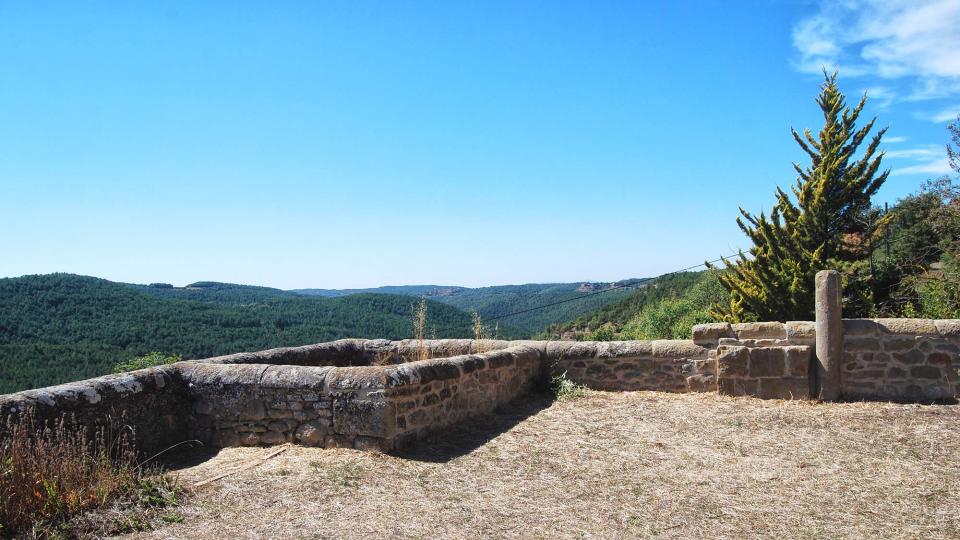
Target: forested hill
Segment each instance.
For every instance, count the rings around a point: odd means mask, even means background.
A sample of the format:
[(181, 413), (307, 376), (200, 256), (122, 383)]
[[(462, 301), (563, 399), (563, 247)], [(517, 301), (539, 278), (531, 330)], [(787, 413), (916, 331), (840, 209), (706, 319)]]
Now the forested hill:
[[(404, 339), (412, 336), (412, 298), (406, 295), (360, 294), (336, 298), (308, 297), (274, 289), (202, 282), (185, 288), (123, 284), (90, 277), (65, 274), (53, 274), (0, 279), (0, 394), (107, 374), (114, 364), (155, 350), (195, 358), (282, 346), (293, 346), (349, 337)], [(470, 326), (470, 315), (449, 305), (430, 301), (428, 305), (427, 335), (439, 337), (465, 336)]]
[[(426, 285), (383, 287), (375, 289), (305, 289), (293, 291), (302, 294), (334, 297), (349, 294), (383, 292), (421, 296), (465, 310), (478, 312), (485, 321), (518, 311), (533, 310), (501, 320), (500, 327), (509, 326), (530, 335), (542, 332), (550, 325), (570, 321), (582, 315), (589, 314), (602, 306), (613, 303), (630, 295), (633, 289), (609, 289), (616, 286), (632, 285), (642, 280), (631, 279), (617, 282), (593, 283), (565, 283), (510, 285), (475, 288)], [(609, 291), (602, 294), (591, 294), (600, 291)], [(557, 305), (550, 305), (558, 302), (565, 302)]]
[(704, 272), (683, 272), (662, 277), (631, 291), (619, 300), (602, 306), (591, 312), (559, 324), (551, 325), (545, 335), (552, 338), (567, 337), (581, 337), (592, 332), (605, 325), (610, 325), (619, 329), (642, 313), (644, 309), (655, 306), (667, 299), (681, 297), (704, 277)]

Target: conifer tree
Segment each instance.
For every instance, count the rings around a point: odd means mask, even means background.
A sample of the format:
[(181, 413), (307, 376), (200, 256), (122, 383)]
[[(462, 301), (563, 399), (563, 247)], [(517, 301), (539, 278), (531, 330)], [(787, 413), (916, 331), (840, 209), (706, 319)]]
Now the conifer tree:
[(877, 150), (886, 128), (876, 132), (858, 160), (855, 155), (874, 125), (876, 117), (858, 129), (855, 124), (866, 102), (866, 94), (852, 110), (848, 107), (836, 81), (837, 74), (826, 74), (817, 102), (823, 114), (824, 123), (815, 139), (807, 129), (802, 135), (791, 128), (794, 139), (812, 160), (805, 168), (794, 162), (798, 177), (789, 194), (777, 187), (776, 200), (768, 218), (763, 212), (758, 217), (741, 208), (737, 223), (753, 244), (748, 255), (741, 251), (735, 265), (725, 260), (728, 269), (721, 276), (721, 284), (731, 292), (730, 304), (716, 306), (711, 313), (716, 319), (734, 322), (753, 320), (811, 320), (813, 316), (814, 278), (817, 271), (864, 257), (857, 244), (864, 227), (858, 218), (870, 210), (870, 199), (887, 178), (889, 171), (878, 173), (883, 154)]

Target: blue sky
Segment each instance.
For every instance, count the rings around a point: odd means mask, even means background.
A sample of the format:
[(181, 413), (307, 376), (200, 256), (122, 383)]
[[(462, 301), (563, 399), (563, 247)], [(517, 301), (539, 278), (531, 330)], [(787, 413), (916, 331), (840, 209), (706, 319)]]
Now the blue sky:
[(869, 89), (868, 113), (889, 127), (886, 164), (894, 171), (876, 202), (892, 201), (917, 189), (923, 179), (946, 173), (946, 122), (960, 110), (960, 2), (565, 2), (236, 2), (22, 3), (0, 2), (0, 277), (63, 271), (133, 282), (216, 280), (283, 287), (352, 287), (421, 283), (480, 285), (532, 282), (606, 280), (655, 275), (747, 247), (734, 222), (738, 205), (755, 212), (771, 207), (775, 186), (793, 182), (792, 161), (804, 158), (788, 128), (820, 127), (815, 99), (823, 66), (840, 67), (841, 86), (851, 99)]

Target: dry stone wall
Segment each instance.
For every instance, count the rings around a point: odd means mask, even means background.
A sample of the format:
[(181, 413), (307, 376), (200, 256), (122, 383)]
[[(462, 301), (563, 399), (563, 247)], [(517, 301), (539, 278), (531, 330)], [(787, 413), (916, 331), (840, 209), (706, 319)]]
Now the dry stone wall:
[(960, 320), (894, 319), (850, 319), (844, 321), (844, 355), (841, 376), (842, 395), (849, 398), (884, 399), (915, 401), (954, 399), (960, 395)]
[(545, 346), (545, 355), (552, 376), (565, 375), (573, 381), (593, 389), (624, 391), (655, 390), (676, 392), (699, 391), (709, 391), (715, 389), (715, 373), (708, 349), (688, 340), (659, 340), (653, 341), (591, 342), (572, 342), (566, 341), (548, 342)]
[[(692, 340), (604, 342), (465, 340), (390, 341), (353, 339), (190, 361), (0, 397), (0, 419), (31, 417), (41, 423), (66, 419), (91, 428), (125, 429), (132, 433), (144, 451), (154, 451), (194, 437), (214, 446), (269, 445), (290, 442), (313, 446), (391, 450), (510, 401), (551, 376), (564, 375), (575, 382), (599, 390), (715, 391), (728, 395), (793, 399), (810, 397), (816, 387), (815, 323), (799, 321), (783, 323), (710, 324), (694, 326)], [(960, 320), (876, 319), (844, 321), (841, 393), (846, 398), (913, 400), (955, 399), (960, 392)]]
[(187, 439), (188, 431), (182, 420), (188, 415), (189, 403), (187, 388), (176, 365), (146, 369), (0, 396), (0, 437), (6, 420), (31, 419), (38, 426), (51, 425), (62, 421), (75, 426), (84, 426), (92, 434), (97, 430), (103, 430), (113, 439), (120, 436), (131, 436), (136, 445), (144, 452), (160, 451), (173, 443)]

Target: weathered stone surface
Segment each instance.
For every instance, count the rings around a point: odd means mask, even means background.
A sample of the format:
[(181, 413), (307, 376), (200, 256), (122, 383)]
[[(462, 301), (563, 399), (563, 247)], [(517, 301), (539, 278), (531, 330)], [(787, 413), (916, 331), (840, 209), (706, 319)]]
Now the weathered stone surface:
[(704, 357), (708, 353), (707, 349), (696, 344), (691, 340), (655, 340), (652, 344), (652, 352), (654, 357), (663, 358), (695, 358)]
[(876, 319), (875, 321), (882, 332), (890, 334), (901, 334), (915, 336), (938, 336), (939, 332), (933, 320), (927, 319), (912, 319), (903, 318), (899, 319)]
[(746, 339), (786, 339), (786, 331), (783, 323), (775, 322), (754, 322), (750, 323), (738, 323), (731, 326), (737, 338), (741, 340)]
[(720, 338), (731, 338), (735, 337), (732, 327), (729, 323), (710, 323), (706, 324), (699, 324), (692, 327), (692, 339), (695, 344), (703, 346), (716, 346)]
[(785, 372), (785, 351), (781, 348), (757, 348), (749, 350), (749, 375), (751, 378), (774, 377), (783, 377)]
[(786, 375), (792, 377), (799, 377), (803, 378), (808, 376), (811, 365), (812, 348), (805, 346), (791, 346), (785, 348), (787, 365), (786, 368)]
[(327, 432), (327, 426), (319, 422), (314, 421), (305, 423), (299, 426), (294, 434), (299, 443), (308, 446), (321, 446), (326, 438)]
[(722, 347), (718, 352), (717, 360), (718, 366), (718, 377), (721, 379), (740, 377), (747, 377), (749, 373), (748, 365), (750, 357), (750, 352), (748, 348), (735, 346), (733, 347)]
[(815, 323), (812, 321), (787, 321), (784, 326), (785, 327), (786, 339), (793, 341), (811, 341), (815, 339)]
[(946, 319), (935, 321), (935, 326), (942, 337), (955, 338), (960, 338), (960, 319)]

